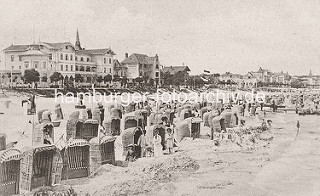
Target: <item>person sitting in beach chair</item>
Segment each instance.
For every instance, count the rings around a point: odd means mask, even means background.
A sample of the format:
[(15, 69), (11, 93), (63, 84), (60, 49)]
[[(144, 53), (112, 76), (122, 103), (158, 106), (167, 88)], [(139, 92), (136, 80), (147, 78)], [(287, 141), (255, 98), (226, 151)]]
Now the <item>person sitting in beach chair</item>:
[(49, 134), (49, 131), (48, 130), (44, 130), (44, 144), (53, 144), (53, 141)]
[(130, 144), (127, 146), (128, 150), (127, 152), (126, 159), (124, 160), (131, 162), (135, 161), (136, 159), (135, 145), (134, 144)]
[(146, 157), (153, 157), (154, 156), (154, 152), (152, 146), (147, 146), (146, 149)]

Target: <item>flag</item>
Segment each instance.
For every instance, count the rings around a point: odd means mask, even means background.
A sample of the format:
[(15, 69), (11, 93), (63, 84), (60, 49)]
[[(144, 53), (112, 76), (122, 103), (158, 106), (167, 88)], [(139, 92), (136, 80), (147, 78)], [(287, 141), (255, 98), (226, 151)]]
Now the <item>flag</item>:
[(210, 73), (210, 71), (206, 70), (204, 70), (204, 73)]

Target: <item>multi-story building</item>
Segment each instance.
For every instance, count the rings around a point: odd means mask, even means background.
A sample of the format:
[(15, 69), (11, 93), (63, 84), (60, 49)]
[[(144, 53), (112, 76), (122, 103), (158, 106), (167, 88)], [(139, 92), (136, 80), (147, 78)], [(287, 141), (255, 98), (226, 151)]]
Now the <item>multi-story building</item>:
[(266, 69), (262, 69), (261, 66), (258, 71), (254, 72), (248, 72), (253, 75), (252, 76), (256, 78), (258, 82), (261, 82), (267, 84), (276, 84), (274, 83), (285, 85), (290, 84), (291, 77), (290, 76), (288, 73), (284, 73), (283, 71), (279, 72), (272, 72)]
[(75, 45), (73, 45), (69, 42), (55, 43), (41, 42), (28, 45), (12, 45), (3, 50), (4, 56), (4, 70), (7, 72), (13, 72), (23, 74), (24, 70), (33, 68), (40, 73), (40, 77), (45, 76), (49, 79), (54, 72), (60, 72), (65, 79), (75, 78), (75, 74), (80, 74), (84, 79), (84, 83), (92, 83), (94, 79), (97, 75), (105, 75), (109, 74), (113, 75), (114, 61), (113, 57), (115, 54), (110, 48), (96, 49), (87, 49), (81, 48), (78, 30), (77, 32)]
[(262, 69), (261, 66), (258, 71), (254, 72), (252, 70), (251, 74), (252, 72), (253, 76), (257, 78), (257, 80), (264, 83), (268, 83), (269, 81), (269, 79), (271, 72), (266, 69)]
[(121, 63), (123, 67), (124, 68), (120, 68), (126, 70), (126, 75), (125, 75), (129, 81), (129, 82), (133, 82), (133, 80), (140, 77), (145, 78), (149, 81), (152, 79), (154, 80), (156, 84), (161, 84), (160, 73), (161, 67), (157, 53), (154, 57), (150, 57), (144, 54), (140, 54), (134, 53), (128, 57), (128, 53), (125, 53), (125, 58)]

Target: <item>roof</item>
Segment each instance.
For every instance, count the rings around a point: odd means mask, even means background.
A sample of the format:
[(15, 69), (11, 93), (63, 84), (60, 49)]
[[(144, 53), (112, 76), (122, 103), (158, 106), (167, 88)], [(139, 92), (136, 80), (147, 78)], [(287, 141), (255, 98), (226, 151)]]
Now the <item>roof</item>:
[(4, 51), (26, 51), (28, 49), (29, 45), (12, 45), (8, 47), (3, 50)]
[(221, 75), (223, 77), (228, 76), (233, 77), (231, 76), (242, 77), (242, 75), (240, 74), (234, 74), (230, 72), (227, 72)]
[(124, 66), (116, 59), (114, 59), (114, 62), (113, 60), (115, 68), (122, 68), (126, 69), (128, 68)]
[(133, 54), (123, 60), (121, 63), (125, 64), (136, 63), (144, 64), (148, 64), (148, 60), (147, 62), (146, 57), (148, 57), (148, 56), (144, 54), (140, 54), (134, 53)]
[(130, 57), (124, 59), (121, 63), (124, 64), (130, 64), (134, 63), (145, 64), (154, 64), (155, 60), (157, 59), (157, 55), (153, 57), (150, 57), (144, 54), (140, 54), (134, 53), (133, 54), (129, 56)]
[(28, 50), (28, 51), (21, 53), (20, 56), (42, 56), (49, 55), (45, 53), (38, 50)]
[(153, 64), (155, 62), (156, 58), (157, 57), (147, 57), (145, 58), (148, 63), (149, 64)]
[(187, 66), (171, 66), (169, 67), (164, 67), (163, 70), (164, 73), (169, 72), (170, 74), (174, 74), (180, 71), (182, 72), (184, 71), (188, 71), (186, 72), (190, 71), (189, 67)]
[(97, 55), (101, 54), (99, 55), (110, 54), (115, 55), (115, 54), (109, 47), (109, 49), (107, 48), (105, 49), (93, 49), (77, 50), (76, 53), (78, 55)]
[(261, 66), (257, 72), (261, 72), (268, 71), (267, 69), (263, 69)]
[(47, 45), (52, 48), (56, 49), (60, 49), (64, 47), (66, 46), (64, 45), (71, 45), (74, 49), (74, 47), (70, 42), (66, 42), (54, 43), (43, 42), (40, 44), (43, 44)]

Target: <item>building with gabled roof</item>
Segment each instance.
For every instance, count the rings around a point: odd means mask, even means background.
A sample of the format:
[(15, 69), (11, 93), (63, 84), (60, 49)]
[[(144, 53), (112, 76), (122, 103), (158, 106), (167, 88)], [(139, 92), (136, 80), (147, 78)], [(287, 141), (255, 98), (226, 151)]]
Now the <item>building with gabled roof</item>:
[(126, 52), (125, 57), (125, 59), (120, 63), (124, 66), (127, 71), (126, 72), (126, 76), (129, 80), (129, 82), (133, 82), (133, 80), (140, 77), (145, 78), (149, 83), (150, 79), (154, 80), (156, 84), (161, 84), (162, 82), (160, 76), (161, 66), (160, 64), (158, 55), (152, 56), (150, 57), (144, 54), (142, 54), (134, 53), (129, 56)]
[(187, 74), (191, 71), (188, 66), (183, 65), (181, 66), (168, 66), (163, 68), (163, 73), (171, 73), (169, 74), (173, 75), (179, 72), (183, 72)]

